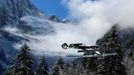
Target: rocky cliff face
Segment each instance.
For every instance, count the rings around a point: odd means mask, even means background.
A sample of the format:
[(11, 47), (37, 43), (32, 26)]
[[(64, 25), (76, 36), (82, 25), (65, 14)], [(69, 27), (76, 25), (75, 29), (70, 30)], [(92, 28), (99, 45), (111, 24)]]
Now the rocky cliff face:
[[(39, 30), (35, 27), (28, 26), (28, 20), (22, 20), (23, 17), (28, 16), (33, 16), (38, 18), (38, 19), (40, 18), (45, 19), (48, 17), (45, 15), (32, 4), (31, 0), (0, 0), (0, 75), (2, 74), (2, 73), (5, 69), (16, 54), (17, 51), (15, 47), (14, 46), (15, 44), (20, 43), (21, 43), (22, 40), (28, 42), (30, 38), (22, 36), (21, 36), (14, 34), (14, 32), (10, 32), (9, 29), (4, 29), (7, 27), (11, 28), (12, 29), (14, 27), (18, 29), (18, 30), (20, 30), (15, 33), (21, 33), (19, 34), (25, 33), (31, 30), (30, 28)], [(49, 27), (49, 24), (46, 22), (45, 21), (42, 25), (44, 26), (44, 30), (42, 27), (42, 30), (47, 32), (45, 29), (45, 28)], [(36, 23), (38, 24), (38, 25), (42, 23), (40, 22)], [(24, 31), (27, 30), (29, 30), (25, 32), (21, 32)], [(32, 20), (33, 18), (28, 18)], [(36, 33), (39, 31), (35, 31)], [(33, 21), (38, 22), (34, 20), (33, 20)], [(23, 31), (20, 31), (21, 30)]]
[(42, 12), (37, 9), (31, 2), (30, 0), (0, 0), (0, 27), (2, 27), (6, 25), (13, 25), (17, 24), (20, 18), (27, 15), (31, 15), (38, 16), (42, 15)]

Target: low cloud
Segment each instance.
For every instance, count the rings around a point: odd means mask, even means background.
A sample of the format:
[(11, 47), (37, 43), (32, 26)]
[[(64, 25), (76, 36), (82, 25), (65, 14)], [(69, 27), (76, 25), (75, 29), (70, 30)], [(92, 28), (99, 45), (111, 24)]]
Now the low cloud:
[[(64, 51), (61, 47), (61, 44), (66, 42), (67, 43), (83, 43), (87, 45), (95, 45), (96, 40), (102, 37), (113, 25), (118, 23), (119, 24), (121, 28), (126, 29), (124, 28), (134, 27), (134, 8), (133, 10), (134, 4), (134, 0), (93, 0), (95, 1), (89, 0), (63, 0), (62, 2), (68, 9), (70, 14), (67, 16), (77, 20), (77, 23), (70, 23), (64, 24), (62, 23), (48, 22), (54, 29), (55, 32), (48, 35), (41, 34), (39, 35), (28, 35), (26, 36), (30, 38), (34, 38), (35, 39), (30, 39), (30, 42), (28, 42), (28, 46), (29, 45), (31, 49), (35, 50), (34, 53), (37, 54), (46, 54), (55, 55), (59, 54), (60, 55), (64, 55), (70, 53), (77, 53), (77, 51), (75, 50)], [(43, 22), (41, 24), (45, 23), (47, 21), (40, 18), (35, 18), (34, 22), (32, 24), (32, 19), (29, 23), (34, 25), (35, 21), (40, 21), (35, 23)], [(26, 19), (24, 18), (23, 18), (24, 20)]]

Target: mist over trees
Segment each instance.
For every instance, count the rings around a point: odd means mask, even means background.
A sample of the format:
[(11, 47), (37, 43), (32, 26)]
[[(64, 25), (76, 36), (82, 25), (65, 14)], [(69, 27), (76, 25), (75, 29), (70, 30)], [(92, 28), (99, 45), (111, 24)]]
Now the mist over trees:
[[(119, 39), (118, 38), (117, 32), (115, 27), (113, 27), (112, 30), (106, 38), (105, 42), (102, 42), (104, 43), (100, 45), (102, 49), (108, 49), (106, 50), (114, 49), (112, 50), (117, 49), (117, 50), (113, 51), (117, 53), (115, 56), (110, 56), (104, 57), (100, 59), (97, 57), (86, 58), (88, 57), (80, 58), (78, 58), (71, 62), (65, 62), (63, 58), (61, 57), (59, 57), (59, 58), (56, 62), (51, 68), (49, 67), (45, 56), (42, 56), (37, 64), (38, 65), (35, 65), (36, 61), (34, 61), (34, 59), (30, 53), (30, 48), (25, 44), (22, 46), (20, 51), (17, 55), (13, 61), (12, 65), (7, 68), (5, 72), (5, 75), (127, 75), (126, 69), (123, 63), (122, 64), (123, 60), (124, 52), (122, 50)], [(106, 51), (106, 53), (110, 53), (110, 51)]]
[(114, 51), (117, 53), (115, 56), (112, 56), (104, 57), (104, 59), (100, 61), (99, 66), (98, 64), (98, 68), (97, 75), (126, 75), (126, 69), (124, 65), (122, 64), (123, 60), (124, 53), (121, 47), (121, 45), (119, 41), (116, 29), (115, 25), (112, 29), (112, 32), (109, 33), (109, 35), (104, 43), (103, 42), (102, 48), (109, 49), (107, 50), (114, 49), (118, 49)]

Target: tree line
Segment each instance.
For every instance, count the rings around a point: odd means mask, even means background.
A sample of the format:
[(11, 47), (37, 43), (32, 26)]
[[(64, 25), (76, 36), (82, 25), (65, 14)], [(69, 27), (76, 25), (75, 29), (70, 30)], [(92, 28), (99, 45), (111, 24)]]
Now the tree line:
[(30, 52), (30, 49), (25, 43), (21, 48), (20, 52), (18, 54), (13, 61), (12, 65), (7, 68), (5, 72), (5, 75), (60, 75), (60, 69), (63, 69), (64, 67), (64, 61), (61, 56), (56, 63), (51, 71), (50, 70), (47, 63), (45, 56), (42, 56), (39, 63), (38, 62), (38, 66), (37, 64), (35, 68), (34, 67), (34, 60), (32, 56), (31, 57), (29, 50)]
[[(123, 60), (124, 53), (122, 49), (119, 40), (118, 42), (118, 37), (117, 32), (115, 27), (113, 27), (112, 30), (106, 38), (105, 36), (106, 40), (101, 44), (102, 51), (104, 49), (110, 50), (108, 49), (116, 49), (114, 48), (118, 49), (114, 52), (118, 53), (114, 56), (103, 57), (103, 59), (99, 59), (95, 57), (91, 58), (89, 58), (75, 59), (77, 60), (71, 63), (72, 64), (68, 63), (65, 64), (64, 60), (60, 57), (59, 59), (53, 67), (53, 68), (50, 72), (50, 70), (47, 64), (46, 58), (43, 56), (41, 57), (40, 62), (34, 70), (33, 66), (34, 62), (32, 57), (30, 55), (29, 51), (30, 51), (29, 47), (25, 44), (21, 47), (21, 51), (18, 54), (14, 60), (12, 65), (6, 70), (5, 74), (8, 75), (88, 75), (92, 73), (92, 75), (127, 75), (126, 69), (123, 63), (122, 64)], [(106, 53), (110, 53), (108, 50)], [(79, 60), (79, 59), (80, 59), (80, 63)]]
[(38, 75), (48, 75), (48, 71), (49, 71), (46, 61), (45, 57), (43, 55), (42, 58), (41, 57), (40, 62), (37, 67), (36, 71), (33, 70), (33, 67), (34, 61), (32, 57), (29, 52), (30, 50), (30, 49), (25, 43), (21, 48), (20, 52), (18, 54), (13, 61), (12, 65), (6, 70), (5, 75), (35, 75), (33, 74)]

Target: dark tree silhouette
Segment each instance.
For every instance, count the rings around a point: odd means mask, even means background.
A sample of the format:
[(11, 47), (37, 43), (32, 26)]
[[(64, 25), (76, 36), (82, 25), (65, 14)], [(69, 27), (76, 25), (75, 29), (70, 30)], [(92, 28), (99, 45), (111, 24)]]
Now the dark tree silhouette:
[(48, 74), (49, 70), (48, 66), (46, 60), (46, 59), (43, 55), (42, 57), (38, 66), (37, 65), (36, 75), (49, 75), (49, 72)]
[(63, 68), (64, 70), (64, 59), (63, 61), (62, 57), (60, 57), (56, 64), (54, 66), (52, 75), (60, 75), (60, 72)]
[(33, 58), (30, 56), (29, 51), (30, 51), (29, 47), (25, 44), (21, 47), (21, 51), (20, 52), (15, 59), (13, 65), (6, 71), (6, 75), (33, 75), (33, 65), (32, 67), (33, 63), (33, 59), (32, 61)]
[(107, 51), (106, 54), (107, 53), (111, 52), (109, 51), (108, 50), (111, 49), (116, 49), (116, 51), (114, 51), (118, 54), (117, 55), (113, 56), (104, 57), (104, 59), (99, 62), (97, 75), (126, 75), (126, 70), (124, 65), (122, 64), (124, 52), (122, 51), (120, 43), (118, 39), (117, 31), (116, 30), (116, 26), (114, 26), (110, 32), (106, 38), (105, 36), (106, 40), (103, 44), (102, 47), (102, 49), (107, 49)]

